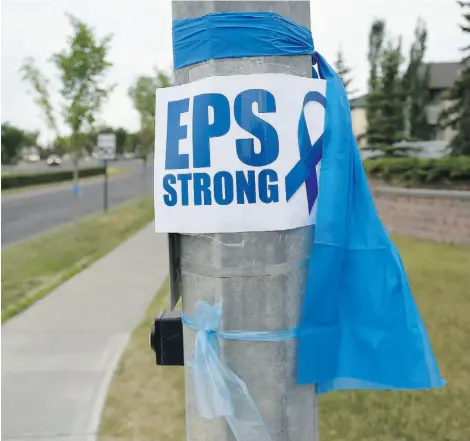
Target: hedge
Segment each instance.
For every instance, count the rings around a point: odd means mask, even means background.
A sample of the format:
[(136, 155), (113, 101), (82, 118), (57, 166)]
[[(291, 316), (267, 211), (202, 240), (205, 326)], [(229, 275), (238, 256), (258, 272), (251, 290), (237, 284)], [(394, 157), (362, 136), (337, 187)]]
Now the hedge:
[[(23, 187), (34, 185), (58, 182), (68, 181), (73, 179), (73, 170), (60, 170), (56, 171), (36, 173), (23, 173), (2, 175), (1, 179), (2, 189), (7, 189)], [(95, 176), (104, 174), (104, 167), (91, 167), (78, 170), (80, 178)]]
[(414, 185), (421, 184), (432, 186), (452, 187), (470, 184), (470, 156), (463, 156), (461, 157), (450, 157), (435, 159), (412, 158), (408, 157), (402, 158), (383, 158), (367, 159), (363, 162), (366, 172), (370, 177), (380, 179), (390, 183)]

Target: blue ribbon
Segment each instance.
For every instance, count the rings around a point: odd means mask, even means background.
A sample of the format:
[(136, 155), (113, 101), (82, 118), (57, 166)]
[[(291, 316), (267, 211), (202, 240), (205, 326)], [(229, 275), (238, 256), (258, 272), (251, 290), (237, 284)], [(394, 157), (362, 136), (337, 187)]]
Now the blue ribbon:
[(292, 340), (298, 336), (298, 329), (292, 329), (276, 332), (244, 332), (240, 331), (230, 332), (218, 332), (221, 320), (222, 307), (220, 303), (213, 306), (204, 301), (198, 301), (195, 306), (193, 319), (183, 314), (182, 321), (184, 325), (196, 330), (195, 345), (193, 357), (188, 363), (190, 368), (194, 387), (197, 410), (200, 416), (206, 419), (212, 419), (223, 416), (238, 441), (271, 441), (271, 438), (251, 395), (245, 383), (226, 365), (219, 358), (217, 338), (235, 340), (267, 342)]
[(212, 59), (265, 56), (294, 55), (311, 55), (315, 51), (311, 32), (306, 27), (301, 26), (289, 19), (269, 12), (226, 12), (224, 13), (215, 13), (192, 19), (174, 20), (173, 25), (173, 54), (175, 70)]
[(309, 135), (304, 113), (306, 105), (313, 102), (319, 103), (325, 108), (325, 98), (320, 92), (309, 92), (304, 99), (303, 108), (299, 121), (298, 128), (298, 142), (300, 154), (300, 159), (291, 171), (287, 174), (285, 179), (286, 191), (286, 198), (288, 202), (305, 181), (306, 187), (309, 213), (310, 213), (318, 194), (318, 185), (316, 167), (320, 161), (322, 156), (323, 142), (323, 135), (315, 142), (312, 144)]
[(77, 195), (80, 196), (82, 194), (82, 190), (81, 189), (78, 185), (74, 184), (72, 187), (73, 192)]
[[(186, 317), (183, 322), (197, 330), (196, 345), (192, 369), (199, 412), (210, 418), (223, 414), (238, 440), (263, 441), (268, 439), (256, 407), (242, 380), (220, 362), (216, 348), (217, 338), (234, 338), (242, 340), (273, 341), (268, 338), (299, 338), (299, 384), (315, 384), (319, 393), (343, 389), (415, 389), (444, 386), (445, 382), (441, 377), (423, 323), (413, 299), (400, 256), (377, 215), (352, 130), (349, 101), (341, 80), (322, 56), (314, 51), (313, 39), (308, 29), (274, 13), (212, 13), (201, 18), (175, 21), (173, 27), (174, 65), (176, 69), (213, 59), (241, 57), (311, 55), (320, 75), (312, 68), (312, 77), (325, 79), (327, 83), (326, 99), (313, 92), (305, 98), (304, 107), (311, 101), (325, 106), (325, 132), (312, 146), (303, 111), (299, 121), (298, 141), (301, 158), (286, 178), (287, 199), (291, 198), (302, 185), (306, 183), (309, 211), (318, 195), (318, 208), (305, 297), (300, 328), (262, 336), (258, 333), (219, 333), (220, 309), (216, 315), (218, 319), (211, 322), (206, 314), (196, 314), (194, 321)], [(251, 421), (248, 425), (236, 419), (238, 404), (250, 409)], [(321, 159), (321, 190), (319, 194), (315, 167)], [(246, 433), (250, 435), (256, 432), (257, 436), (242, 438)]]

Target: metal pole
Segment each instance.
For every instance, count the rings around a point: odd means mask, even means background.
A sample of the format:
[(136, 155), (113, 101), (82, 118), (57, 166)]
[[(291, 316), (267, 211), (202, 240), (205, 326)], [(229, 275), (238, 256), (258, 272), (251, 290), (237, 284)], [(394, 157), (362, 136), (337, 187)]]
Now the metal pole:
[[(176, 242), (180, 263), (180, 287), (184, 312), (190, 315), (197, 300), (205, 300), (212, 303), (223, 300), (222, 331), (244, 330), (248, 331), (281, 330), (298, 325), (305, 288), (309, 252), (313, 237), (311, 227), (293, 230), (275, 232), (188, 235), (178, 235)], [(268, 429), (273, 441), (317, 441), (317, 403), (313, 386), (297, 386), (297, 341), (268, 343), (220, 340), (220, 358), (245, 381)], [(311, 78), (312, 62), (310, 55), (214, 60), (185, 68), (175, 72), (175, 84), (183, 84), (210, 76), (261, 73), (287, 73)], [(172, 0), (173, 19), (195, 18), (212, 12), (237, 11), (265, 11), (278, 13), (310, 28), (310, 1), (193, 1)], [(233, 436), (222, 418), (210, 421), (204, 420), (196, 413), (193, 388), (189, 370), (186, 366), (186, 425), (188, 441), (216, 441), (233, 440)], [(194, 331), (184, 328), (184, 347), (185, 359), (190, 358), (194, 347)]]
[(105, 159), (104, 162), (104, 212), (107, 212), (108, 208), (108, 175), (107, 170), (108, 160)]

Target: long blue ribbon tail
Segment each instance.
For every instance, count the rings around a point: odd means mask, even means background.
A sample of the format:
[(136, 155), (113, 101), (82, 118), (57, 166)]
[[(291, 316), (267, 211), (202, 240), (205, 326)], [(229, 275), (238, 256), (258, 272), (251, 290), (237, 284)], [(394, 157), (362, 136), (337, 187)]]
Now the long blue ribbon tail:
[(194, 355), (189, 364), (194, 387), (197, 411), (204, 419), (213, 419), (219, 417), (225, 418), (237, 441), (271, 441), (271, 438), (251, 395), (245, 383), (226, 365), (219, 358), (216, 330), (219, 328), (222, 308), (220, 304), (211, 307), (207, 302), (200, 301), (196, 305), (193, 319), (183, 315), (183, 324), (196, 330)]

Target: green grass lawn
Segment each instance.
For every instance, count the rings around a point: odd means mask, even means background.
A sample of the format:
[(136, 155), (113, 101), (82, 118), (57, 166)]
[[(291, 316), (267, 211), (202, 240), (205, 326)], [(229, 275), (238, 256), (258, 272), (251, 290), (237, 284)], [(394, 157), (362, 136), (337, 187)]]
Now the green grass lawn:
[[(403, 238), (396, 241), (400, 248), (415, 297), (428, 329), (433, 348), (443, 375), (448, 381), (448, 385), (440, 390), (410, 392), (366, 391), (330, 393), (320, 397), (320, 441), (470, 441), (470, 248), (462, 248)], [(101, 423), (99, 441), (183, 441), (185, 430), (183, 368), (157, 367), (148, 342), (149, 329), (154, 316), (162, 309), (169, 308), (166, 284), (159, 292), (133, 336), (124, 354), (112, 383)]]
[(109, 211), (105, 214), (93, 215), (78, 222), (78, 240), (74, 239), (74, 226), (69, 224), (49, 232), (9, 247), (2, 251), (2, 322), (19, 312), (47, 294), (55, 287), (81, 270), (114, 248), (149, 223), (153, 217), (153, 203), (151, 198), (145, 198), (131, 201)]

